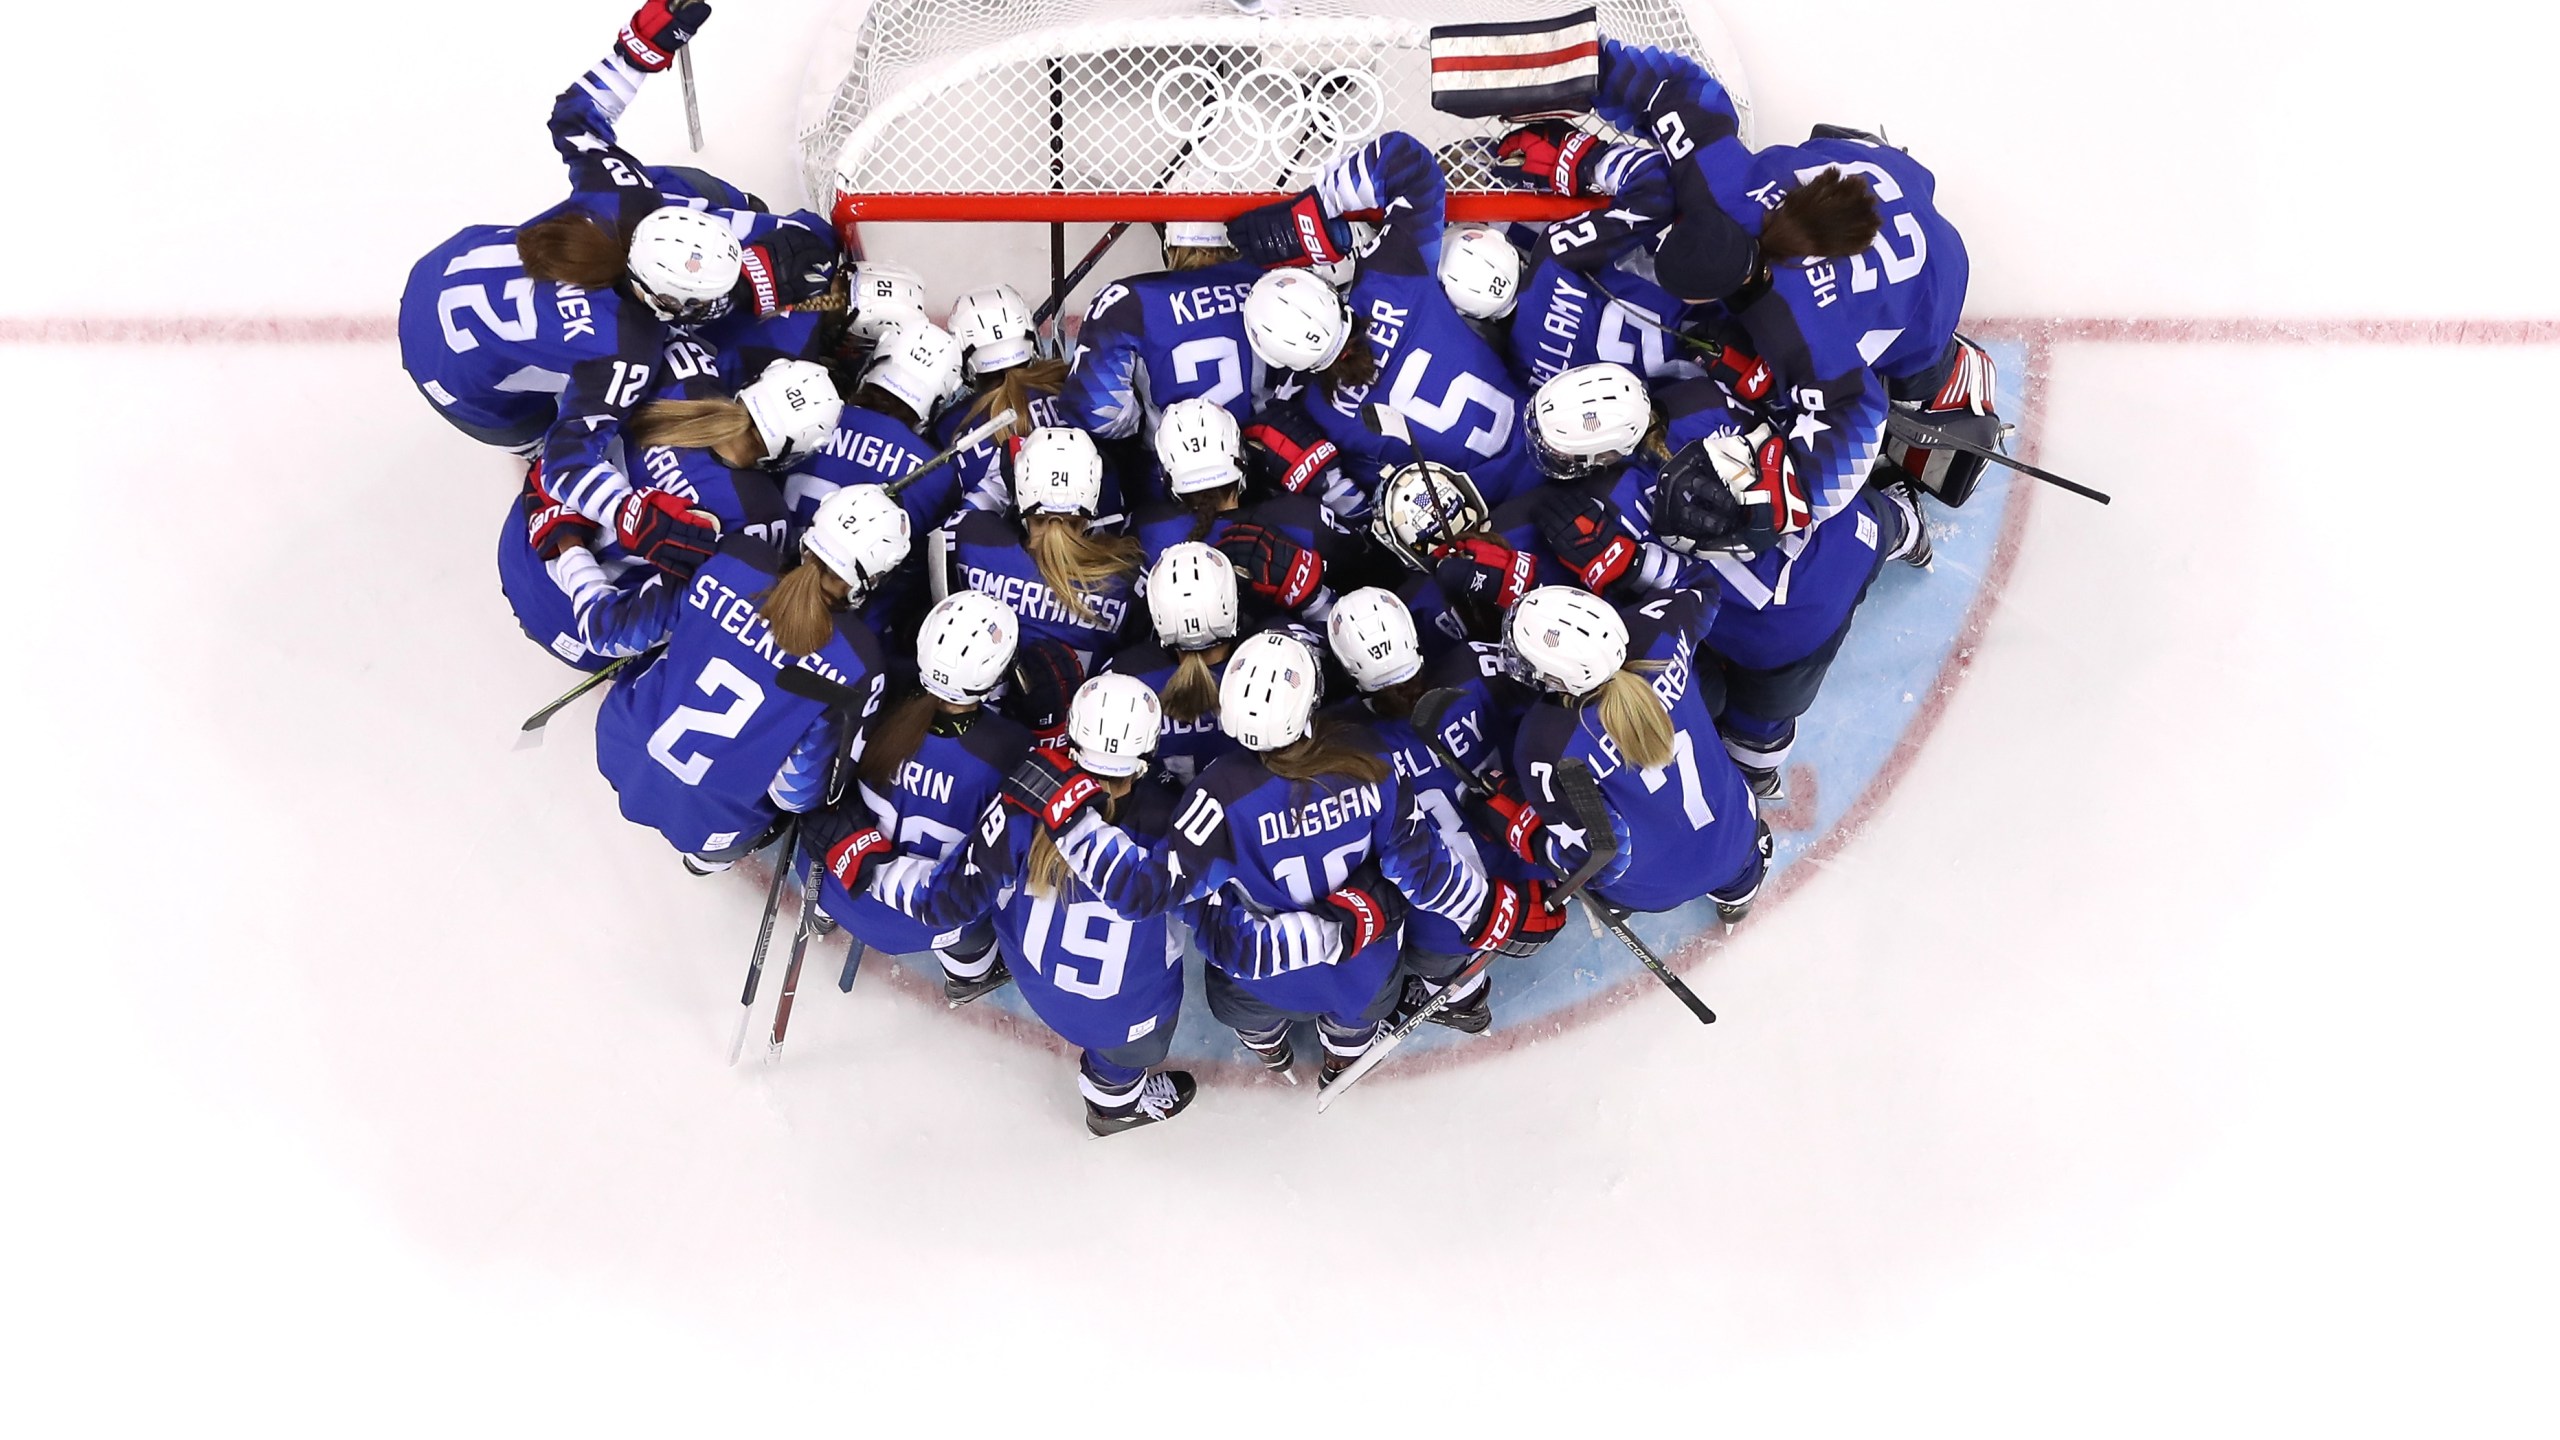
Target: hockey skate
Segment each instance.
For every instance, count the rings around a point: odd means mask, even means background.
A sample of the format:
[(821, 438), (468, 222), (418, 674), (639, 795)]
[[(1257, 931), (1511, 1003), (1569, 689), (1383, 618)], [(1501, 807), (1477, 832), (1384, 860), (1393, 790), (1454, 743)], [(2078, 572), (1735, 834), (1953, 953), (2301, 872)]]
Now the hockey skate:
[(1902, 514), (1906, 531), (1905, 541), (1899, 551), (1885, 558), (1900, 560), (1916, 569), (1929, 570), (1933, 559), (1933, 546), (1916, 487), (1906, 478), (1882, 486), (1882, 492)]
[(1239, 1034), (1238, 1039), (1262, 1064), (1266, 1069), (1288, 1083), (1297, 1084), (1294, 1072), (1295, 1054), (1285, 1029), (1276, 1041), (1267, 1046), (1259, 1045)]
[(1086, 1097), (1086, 1122), (1089, 1133), (1100, 1138), (1169, 1119), (1187, 1107), (1197, 1092), (1193, 1075), (1183, 1071), (1164, 1071), (1146, 1075), (1125, 1104), (1105, 1107)]
[(1773, 801), (1782, 797), (1782, 771), (1776, 767), (1762, 768), (1743, 764), (1737, 759), (1736, 764), (1753, 796), (1760, 801)]
[[(1490, 985), (1479, 986), (1473, 995), (1444, 1007), (1428, 1021), (1466, 1034), (1480, 1034), (1489, 1028), (1491, 1021), (1489, 998)], [(1389, 1028), (1399, 1028), (1427, 1005), (1435, 992), (1435, 986), (1417, 976), (1407, 976), (1396, 1014), (1390, 1017)]]
[(970, 1003), (1011, 983), (1013, 978), (1003, 959), (999, 956), (985, 973), (974, 977), (955, 976), (945, 971), (943, 989), (949, 1007), (954, 1008)]
[(734, 866), (734, 860), (706, 861), (691, 853), (684, 853), (680, 857), (685, 870), (691, 875), (697, 877), (707, 877), (724, 873)]

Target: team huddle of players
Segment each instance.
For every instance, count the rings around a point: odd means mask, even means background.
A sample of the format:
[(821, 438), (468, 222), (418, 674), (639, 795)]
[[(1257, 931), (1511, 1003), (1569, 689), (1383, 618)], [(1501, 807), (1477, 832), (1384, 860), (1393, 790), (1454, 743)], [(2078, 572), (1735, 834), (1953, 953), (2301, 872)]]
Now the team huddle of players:
[[(1063, 356), (1044, 343), (1025, 298), (1002, 284), (957, 296), (940, 320), (913, 274), (846, 259), (821, 216), (777, 213), (702, 171), (641, 165), (613, 136), (621, 110), (710, 13), (651, 0), (551, 114), (573, 194), (526, 225), (469, 227), (419, 262), (402, 302), (403, 363), (457, 429), (533, 461), (500, 535), (501, 584), (527, 634), (578, 669), (617, 666), (596, 725), (596, 758), (629, 820), (659, 829), (698, 875), (726, 868), (793, 826), (826, 919), (882, 953), (937, 955), (954, 1005), (1010, 984), (1073, 1046), (1090, 1129), (1104, 1135), (1175, 1115), (1195, 1093), (1192, 1076), (1162, 1069), (1183, 999), (1183, 933), (1205, 961), (1205, 1004), (1266, 1067), (1293, 1072), (1292, 1026), (1313, 1022), (1329, 1084), (1395, 1019), (1441, 997), (1436, 1021), (1472, 1033), (1491, 1024), (1486, 957), (1527, 953), (1562, 928), (1548, 890), (1598, 855), (1589, 891), (1632, 911), (1712, 901), (1730, 924), (1751, 904), (1771, 852), (1757, 811), (1878, 567), (1930, 558), (1918, 491), (1961, 503), (1979, 462), (1884, 441), (1890, 406), (1970, 436), (1993, 427), (1988, 357), (1955, 334), (1967, 262), (1922, 166), (1871, 136), (1823, 128), (1803, 144), (1749, 150), (1718, 82), (1686, 58), (1606, 43), (1593, 113), (1627, 141), (1558, 119), (1513, 128), (1496, 151), (1520, 185), (1602, 202), (1543, 229), (1446, 225), (1441, 159), (1406, 133), (1384, 133), (1300, 194), (1220, 222), (1162, 226), (1163, 268), (1105, 286)], [(1604, 815), (1558, 791), (1567, 768), (1595, 779)]]

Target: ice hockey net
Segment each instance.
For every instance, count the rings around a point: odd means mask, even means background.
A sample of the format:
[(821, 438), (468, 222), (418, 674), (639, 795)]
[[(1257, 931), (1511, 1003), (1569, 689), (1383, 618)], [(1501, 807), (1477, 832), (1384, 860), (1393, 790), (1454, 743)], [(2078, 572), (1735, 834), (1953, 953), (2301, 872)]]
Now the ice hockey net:
[[(799, 149), (812, 198), (842, 226), (865, 220), (1085, 220), (1216, 218), (1263, 198), (1303, 188), (1331, 163), (1385, 130), (1407, 130), (1440, 150), (1452, 183), (1452, 218), (1514, 218), (1541, 214), (1534, 198), (1496, 188), (1486, 162), (1497, 125), (1445, 115), (1430, 107), (1428, 31), (1435, 24), (1552, 17), (1581, 8), (1567, 0), (947, 0), (877, 0), (845, 7), (821, 40), (804, 100)], [(1709, 6), (1689, 0), (1598, 0), (1603, 35), (1691, 54), (1714, 70), (1748, 113), (1748, 95), (1724, 30)]]

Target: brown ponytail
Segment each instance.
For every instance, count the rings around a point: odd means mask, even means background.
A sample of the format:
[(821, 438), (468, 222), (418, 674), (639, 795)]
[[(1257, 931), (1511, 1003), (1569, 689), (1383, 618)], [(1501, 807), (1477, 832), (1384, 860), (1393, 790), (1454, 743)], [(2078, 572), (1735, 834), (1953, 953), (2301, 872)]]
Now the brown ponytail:
[(1355, 728), (1333, 723), (1320, 723), (1310, 735), (1280, 749), (1260, 755), (1265, 768), (1280, 778), (1296, 782), (1320, 782), (1334, 777), (1362, 783), (1374, 783), (1385, 780), (1391, 771), (1386, 761), (1354, 740)]
[(978, 392), (963, 418), (963, 432), (1002, 410), (1010, 407), (1017, 417), (1012, 425), (992, 438), (991, 444), (1026, 435), (1035, 425), (1029, 399), (1035, 394), (1054, 396), (1061, 390), (1067, 376), (1066, 362), (1058, 358), (1036, 358), (1001, 372), (996, 381)]
[(1206, 542), (1211, 529), (1219, 517), (1238, 506), (1241, 494), (1241, 481), (1175, 497), (1192, 515), (1193, 525), (1187, 540), (1193, 542)]
[(757, 609), (770, 628), (778, 646), (794, 656), (809, 656), (822, 649), (835, 634), (836, 612), (850, 597), (850, 587), (815, 557), (807, 558), (756, 597)]
[(1419, 699), (1429, 688), (1422, 674), (1418, 673), (1405, 680), (1369, 693), (1366, 699), (1372, 712), (1386, 719), (1404, 719), (1411, 715)]
[(1136, 537), (1095, 535), (1080, 516), (1037, 514), (1026, 517), (1025, 552), (1033, 559), (1043, 579), (1064, 604), (1088, 622), (1097, 620), (1090, 601), (1111, 579), (1134, 574), (1143, 552)]
[(1669, 764), (1674, 756), (1675, 733), (1670, 715), (1656, 690), (1632, 667), (1619, 670), (1603, 684), (1593, 701), (1603, 730), (1624, 760), (1640, 769), (1659, 769)]
[(1213, 247), (1191, 246), (1167, 246), (1164, 251), (1166, 271), (1183, 272), (1202, 269), (1240, 259), (1240, 252), (1230, 246)]
[(849, 403), (899, 421), (912, 430), (920, 429), (923, 420), (905, 402), (876, 384), (863, 384), (853, 393)]
[(627, 267), (627, 244), (593, 216), (573, 210), (518, 228), (515, 243), (522, 269), (534, 279), (599, 291), (610, 289), (621, 281)]
[(652, 400), (635, 411), (626, 429), (630, 439), (642, 447), (658, 445), (711, 450), (724, 464), (740, 469), (752, 467), (767, 458), (764, 443), (744, 405), (734, 399)]
[(1837, 258), (1856, 254), (1872, 244), (1882, 227), (1874, 196), (1867, 183), (1832, 167), (1787, 194), (1764, 221), (1760, 244), (1764, 261), (1773, 264), (1809, 258)]
[(1359, 388), (1373, 385), (1378, 377), (1378, 360), (1376, 350), (1369, 338), (1365, 317), (1353, 316), (1350, 329), (1343, 351), (1316, 377), (1329, 398), (1344, 388)]
[(918, 752), (936, 716), (939, 702), (931, 695), (920, 690), (903, 696), (880, 713), (868, 730), (856, 774), (864, 784), (884, 793), (894, 788), (900, 770)]

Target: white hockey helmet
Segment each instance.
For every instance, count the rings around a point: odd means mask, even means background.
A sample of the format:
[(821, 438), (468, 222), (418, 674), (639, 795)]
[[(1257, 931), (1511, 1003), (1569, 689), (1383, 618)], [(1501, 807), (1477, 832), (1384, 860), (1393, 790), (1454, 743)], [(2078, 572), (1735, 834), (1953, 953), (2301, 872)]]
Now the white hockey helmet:
[(973, 704), (984, 700), (1003, 682), (1019, 641), (1019, 620), (1012, 608), (977, 590), (959, 590), (949, 595), (929, 610), (916, 633), (915, 650), (921, 687), (935, 698), (954, 704)]
[(682, 326), (703, 323), (728, 312), (730, 295), (741, 274), (743, 247), (725, 225), (688, 206), (667, 205), (643, 217), (634, 228), (627, 252), (627, 273), (635, 293), (661, 321)]
[(1604, 600), (1579, 587), (1552, 585), (1531, 590), (1506, 615), (1503, 634), (1504, 662), (1513, 675), (1533, 684), (1579, 698), (1594, 692), (1625, 664), (1629, 636), (1621, 615)]
[(1003, 284), (962, 294), (954, 304), (947, 324), (960, 343), (968, 376), (976, 379), (1024, 364), (1033, 357), (1036, 347), (1036, 331), (1031, 308), (1023, 296), (1010, 285)]
[(1521, 288), (1522, 259), (1519, 252), (1497, 228), (1477, 223), (1452, 226), (1444, 234), (1437, 274), (1445, 296), (1460, 314), (1475, 320), (1497, 320), (1511, 315), (1517, 305)]
[(1337, 291), (1346, 291), (1357, 277), (1357, 258), (1368, 253), (1379, 233), (1377, 227), (1365, 221), (1355, 219), (1348, 222), (1353, 241), (1339, 260), (1312, 263), (1308, 268)]
[(942, 403), (960, 388), (961, 364), (958, 342), (949, 332), (919, 316), (892, 322), (880, 337), (871, 360), (861, 375), (860, 384), (877, 386), (906, 405), (922, 421), (929, 420)]
[(926, 290), (920, 276), (904, 267), (877, 262), (859, 262), (854, 265), (849, 295), (850, 313), (846, 331), (854, 340), (867, 344), (876, 343), (892, 324), (902, 321), (925, 321)]
[(1159, 642), (1174, 651), (1198, 651), (1235, 638), (1239, 624), (1239, 592), (1233, 562), (1209, 544), (1185, 541), (1165, 548), (1146, 576), (1145, 596)]
[(844, 404), (831, 372), (821, 365), (789, 358), (772, 361), (756, 380), (740, 391), (738, 397), (750, 417), (765, 448), (767, 466), (782, 469), (822, 446), (838, 425)]
[(1576, 480), (1596, 474), (1634, 454), (1652, 424), (1652, 403), (1641, 379), (1626, 366), (1602, 361), (1565, 370), (1540, 386), (1531, 399), (1529, 431), (1533, 450), (1542, 470), (1554, 480)]
[(1160, 413), (1153, 446), (1169, 493), (1179, 496), (1235, 483), (1242, 479), (1240, 426), (1225, 405), (1205, 397), (1176, 401)]
[(853, 588), (857, 600), (906, 559), (911, 545), (911, 524), (905, 511), (882, 486), (868, 483), (845, 486), (824, 497), (802, 541), (804, 551), (813, 555)]
[(1338, 358), (1348, 341), (1352, 320), (1342, 298), (1320, 278), (1303, 268), (1267, 270), (1252, 286), (1243, 305), (1244, 326), (1253, 352), (1268, 366), (1309, 373), (1323, 370)]
[(1402, 683), (1418, 673), (1424, 661), (1414, 620), (1406, 604), (1391, 590), (1367, 586), (1339, 597), (1327, 620), (1327, 638), (1332, 653), (1362, 691), (1369, 692)]
[(1012, 488), (1017, 508), (1023, 514), (1075, 514), (1091, 517), (1099, 512), (1104, 464), (1090, 434), (1074, 427), (1038, 427), (1025, 436), (1014, 456)]
[(1076, 692), (1068, 707), (1067, 728), (1072, 758), (1080, 768), (1099, 776), (1118, 778), (1141, 774), (1158, 741), (1162, 724), (1160, 700), (1145, 683), (1132, 676), (1110, 673), (1089, 677)]
[(1420, 571), (1432, 568), (1428, 550), (1484, 527), (1489, 521), (1491, 508), (1466, 474), (1436, 462), (1420, 461), (1398, 468), (1375, 493), (1371, 526), (1372, 536), (1409, 567)]
[(1251, 751), (1266, 752), (1285, 747), (1306, 736), (1322, 696), (1321, 667), (1313, 650), (1296, 636), (1279, 631), (1262, 631), (1241, 642), (1229, 658), (1219, 686), (1219, 728)]

